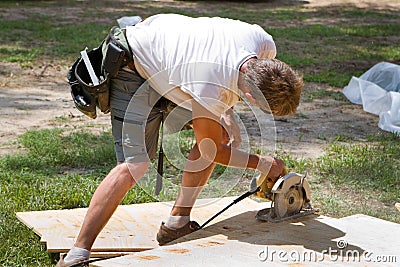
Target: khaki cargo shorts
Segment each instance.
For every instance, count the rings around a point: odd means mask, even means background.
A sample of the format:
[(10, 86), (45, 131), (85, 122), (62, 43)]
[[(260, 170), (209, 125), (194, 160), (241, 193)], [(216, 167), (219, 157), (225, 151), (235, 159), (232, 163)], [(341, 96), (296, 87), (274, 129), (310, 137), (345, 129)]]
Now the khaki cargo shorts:
[[(150, 87), (147, 82), (136, 73), (126, 68), (119, 70), (118, 76), (110, 80), (110, 98), (111, 116), (112, 132), (114, 139), (114, 146), (116, 157), (118, 162), (146, 162), (155, 157), (158, 143), (161, 121), (167, 117), (170, 111), (174, 108), (174, 116), (178, 115), (178, 121), (184, 121), (186, 125), (190, 122), (192, 116), (190, 111), (183, 108), (177, 107), (170, 101), (163, 97)], [(175, 132), (181, 130), (175, 128)]]

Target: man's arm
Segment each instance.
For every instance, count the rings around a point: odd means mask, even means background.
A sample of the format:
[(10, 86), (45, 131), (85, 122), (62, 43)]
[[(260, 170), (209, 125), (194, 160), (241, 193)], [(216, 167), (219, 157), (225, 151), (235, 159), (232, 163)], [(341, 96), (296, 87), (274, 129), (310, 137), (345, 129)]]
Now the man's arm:
[(227, 144), (223, 134), (224, 130), (219, 121), (218, 117), (206, 109), (194, 100), (192, 102), (193, 127), (197, 144), (202, 157), (206, 160), (223, 165), (232, 167), (254, 169), (264, 173), (270, 177), (277, 177), (282, 173), (284, 165), (282, 161), (268, 156), (262, 156), (245, 152), (231, 146)]

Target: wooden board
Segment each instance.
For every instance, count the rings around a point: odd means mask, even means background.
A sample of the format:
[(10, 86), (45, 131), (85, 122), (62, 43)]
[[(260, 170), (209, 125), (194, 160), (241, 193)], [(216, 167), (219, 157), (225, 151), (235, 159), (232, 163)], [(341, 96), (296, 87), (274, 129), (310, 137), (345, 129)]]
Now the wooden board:
[[(231, 217), (177, 240), (173, 244), (126, 256), (95, 263), (91, 266), (103, 267), (142, 266), (241, 266), (265, 266), (269, 264), (273, 266), (400, 266), (400, 225), (364, 215), (356, 215), (338, 219), (321, 216), (310, 216), (301, 220), (276, 224), (272, 223), (260, 222), (254, 219), (255, 212), (248, 211)], [(378, 256), (385, 256), (387, 263), (378, 262)]]
[[(94, 263), (90, 266), (106, 267), (133, 266), (219, 266), (264, 266), (270, 264), (277, 266), (400, 266), (400, 225), (364, 215), (355, 215), (339, 219), (314, 215), (294, 221), (278, 223), (261, 222), (255, 219), (255, 215), (258, 210), (268, 207), (269, 203), (259, 203), (250, 199), (245, 199), (229, 209), (204, 229), (186, 236), (173, 242), (167, 246), (158, 247), (155, 237), (161, 221), (166, 219), (173, 203), (153, 203), (119, 206), (116, 212), (99, 236), (93, 248), (93, 258), (124, 253), (129, 255)], [(39, 235), (50, 252), (66, 252), (72, 245), (78, 233), (87, 209), (39, 211), (17, 213), (17, 217)], [(192, 219), (202, 223), (230, 203), (235, 198), (222, 198), (224, 199), (200, 200), (193, 212)], [(383, 256), (392, 262), (374, 262), (376, 256)], [(338, 244), (345, 244), (342, 249), (338, 249)], [(366, 252), (369, 258), (362, 257)]]
[(395, 206), (400, 212), (400, 203), (396, 203)]
[[(103, 256), (108, 254), (105, 252), (124, 252), (141, 251), (151, 249), (159, 246), (155, 238), (156, 234), (162, 221), (167, 218), (172, 206), (172, 202), (158, 202), (156, 203), (149, 203), (119, 206), (107, 225), (99, 235), (94, 244), (92, 252), (103, 252)], [(48, 252), (52, 253), (67, 252), (73, 245), (77, 236), (87, 210), (85, 207), (80, 209), (64, 210), (55, 210), (24, 212), (20, 212), (16, 214), (17, 218), (41, 237), (41, 242), (46, 245)], [(205, 221), (230, 203), (235, 197), (228, 197), (220, 199), (204, 199), (197, 202), (192, 214), (192, 218), (200, 223)], [(269, 202), (259, 203), (248, 198), (233, 206), (212, 222), (213, 223), (223, 220), (249, 210), (257, 210), (270, 206)]]

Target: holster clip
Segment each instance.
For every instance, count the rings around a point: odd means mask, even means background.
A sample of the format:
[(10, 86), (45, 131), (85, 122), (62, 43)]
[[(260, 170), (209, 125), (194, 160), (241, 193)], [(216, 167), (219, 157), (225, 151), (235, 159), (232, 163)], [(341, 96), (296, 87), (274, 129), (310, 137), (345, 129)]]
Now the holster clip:
[(126, 52), (122, 49), (113, 43), (111, 41), (108, 45), (105, 58), (104, 60), (104, 64), (103, 66), (105, 71), (112, 77), (116, 77), (118, 73), (119, 69), (120, 69), (126, 65), (127, 65)]

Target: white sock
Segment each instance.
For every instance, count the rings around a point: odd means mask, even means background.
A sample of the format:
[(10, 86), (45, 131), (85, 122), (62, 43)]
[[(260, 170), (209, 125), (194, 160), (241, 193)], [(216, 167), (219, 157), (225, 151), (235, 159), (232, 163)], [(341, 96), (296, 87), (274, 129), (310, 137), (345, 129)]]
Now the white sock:
[(78, 259), (82, 259), (84, 260), (89, 259), (90, 255), (90, 251), (86, 250), (87, 249), (80, 248), (73, 246), (67, 254), (64, 259), (65, 262), (70, 262)]
[(181, 228), (187, 224), (190, 220), (190, 216), (169, 216), (168, 220), (166, 221), (165, 226), (171, 229), (175, 230)]

